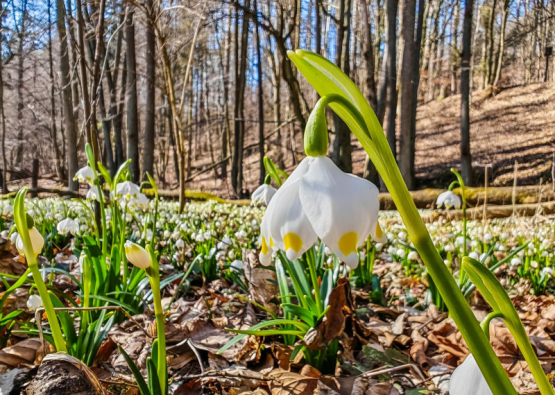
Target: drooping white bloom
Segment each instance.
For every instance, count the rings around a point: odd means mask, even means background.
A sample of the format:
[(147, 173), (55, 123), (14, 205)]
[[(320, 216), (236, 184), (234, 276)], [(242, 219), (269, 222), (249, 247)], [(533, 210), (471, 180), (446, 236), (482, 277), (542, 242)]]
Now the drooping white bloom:
[(42, 298), (38, 295), (33, 294), (31, 295), (30, 295), (28, 300), (27, 303), (27, 308), (30, 310), (35, 311), (41, 307), (43, 307)]
[(81, 183), (86, 181), (91, 187), (94, 182), (94, 173), (92, 168), (88, 166), (86, 166), (78, 170), (74, 177), (74, 181), (75, 179)]
[(100, 196), (98, 188), (96, 185), (91, 185), (91, 186), (86, 195), (86, 199), (89, 200), (95, 200), (100, 201)]
[(408, 260), (411, 261), (417, 261), (419, 256), (417, 251), (410, 251), (407, 257)]
[[(44, 238), (37, 229), (34, 227), (29, 230), (29, 234), (33, 251), (36, 256), (41, 253), (44, 246)], [(23, 241), (20, 235), (18, 233), (16, 243), (16, 247), (20, 255), (25, 256)]]
[(473, 251), (471, 252), (470, 252), (468, 256), (473, 259), (475, 260), (479, 260), (480, 257), (478, 253), (474, 251)]
[(260, 263), (267, 265), (271, 263), (272, 252), (276, 248), (284, 250), (289, 260), (296, 260), (320, 238), (339, 258), (353, 269), (358, 265), (357, 247), (363, 244), (370, 235), (378, 239), (382, 239), (382, 233), (378, 223), (379, 204), (377, 187), (368, 181), (342, 171), (326, 156), (306, 157), (277, 192), (269, 204), (261, 225), (261, 246)]
[(461, 201), (460, 197), (455, 194), (454, 192), (450, 191), (445, 191), (438, 196), (436, 203), (437, 207), (439, 208), (443, 206), (448, 209), (452, 207), (455, 207), (456, 209), (460, 209), (462, 204)]
[(512, 258), (510, 262), (511, 266), (517, 266), (521, 265), (522, 262), (520, 258), (516, 257), (515, 257), (513, 258)]
[(175, 244), (175, 247), (179, 249), (183, 249), (185, 245), (184, 240), (182, 239), (178, 239)]
[(128, 201), (139, 198), (140, 190), (139, 186), (130, 181), (127, 181), (117, 184), (116, 189), (116, 194), (115, 192), (116, 197), (124, 198)]
[(79, 226), (77, 222), (70, 218), (66, 218), (58, 223), (57, 226), (57, 230), (59, 234), (66, 235), (70, 233), (74, 235), (79, 232)]
[(551, 267), (546, 267), (541, 270), (541, 276), (544, 277), (549, 276), (553, 276), (554, 271), (553, 270)]
[(244, 262), (241, 260), (235, 260), (231, 263), (230, 268), (238, 271), (245, 269), (244, 268)]
[(18, 232), (14, 231), (11, 235), (10, 237), (10, 241), (12, 244), (16, 244), (17, 240), (19, 236)]
[(252, 193), (251, 198), (251, 205), (256, 206), (267, 206), (277, 191), (275, 188), (270, 185), (266, 184), (262, 184)]
[(151, 264), (150, 257), (148, 253), (144, 248), (139, 245), (128, 240), (125, 242), (124, 247), (127, 259), (131, 263), (135, 266), (139, 268), (144, 269), (148, 268)]
[(449, 385), (449, 395), (493, 395), (472, 354), (470, 354), (460, 366), (456, 368), (451, 377)]

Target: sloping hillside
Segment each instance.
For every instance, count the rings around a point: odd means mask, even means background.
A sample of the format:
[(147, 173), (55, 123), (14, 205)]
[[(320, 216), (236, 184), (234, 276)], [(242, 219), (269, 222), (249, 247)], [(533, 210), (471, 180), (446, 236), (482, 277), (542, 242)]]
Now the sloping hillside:
[[(493, 168), (489, 173), (494, 185), (505, 185), (512, 182), (514, 161), (518, 161), (518, 184), (538, 184), (542, 177), (544, 182), (551, 178), (552, 155), (555, 148), (555, 83), (508, 88), (503, 90), (495, 96), (486, 98), (478, 93), (473, 96), (471, 111), (471, 147), (474, 165), (483, 175), (483, 166), (490, 164)], [(433, 184), (434, 179), (441, 178), (450, 167), (458, 165), (460, 151), (460, 131), (459, 127), (460, 105), (459, 95), (421, 106), (418, 112), (416, 152), (416, 160), (417, 176), (423, 184)]]
[[(484, 165), (490, 165), (489, 180), (494, 185), (507, 185), (512, 183), (514, 160), (519, 162), (518, 185), (530, 185), (551, 180), (551, 160), (555, 145), (555, 83), (543, 83), (504, 89), (494, 96), (486, 98), (482, 92), (475, 93), (472, 99), (471, 118), (471, 146), (477, 181), (483, 183)], [(442, 100), (420, 105), (417, 117), (416, 168), (419, 188), (428, 187), (446, 187), (453, 179), (449, 169), (459, 165), (460, 139), (459, 119), (460, 109), (460, 96), (456, 95)], [(208, 171), (195, 179), (188, 187), (214, 192), (222, 196), (232, 196), (231, 187), (225, 180), (215, 180), (213, 171)], [(251, 192), (258, 184), (258, 153), (256, 149), (245, 151), (245, 188)], [(363, 170), (364, 151), (353, 137), (353, 158), (354, 172), (360, 176)], [(285, 164), (289, 172), (295, 168), (290, 144), (291, 139), (288, 132), (284, 140), (289, 147), (285, 155)], [(302, 159), (302, 136), (297, 132), (294, 149), (297, 160)], [(200, 158), (194, 162), (195, 172), (210, 165), (210, 158)], [(255, 145), (257, 139), (253, 131), (246, 139), (245, 146)], [(272, 142), (266, 146), (270, 156), (274, 155), (276, 148)]]

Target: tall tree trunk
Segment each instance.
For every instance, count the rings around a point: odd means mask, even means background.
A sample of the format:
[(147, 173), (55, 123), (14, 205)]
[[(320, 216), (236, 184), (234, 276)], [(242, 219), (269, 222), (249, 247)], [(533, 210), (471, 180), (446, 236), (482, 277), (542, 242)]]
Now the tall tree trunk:
[[(497, 54), (498, 54), (496, 62), (495, 72), (495, 76), (493, 82), (493, 86), (496, 87), (499, 82), (500, 77), (503, 63), (504, 47), (505, 36), (507, 20), (508, 19), (510, 4), (510, 0), (505, 0), (503, 10), (501, 29), (499, 36), (499, 40)], [(545, 76), (547, 79), (547, 72)], [(546, 72), (547, 68), (546, 66)]]
[(27, 38), (28, 0), (23, 0), (21, 4), (21, 19), (15, 28), (17, 39), (17, 56), (18, 60), (17, 67), (17, 80), (16, 84), (17, 98), (17, 145), (15, 155), (15, 162), (17, 166), (21, 165), (23, 161), (24, 141), (24, 131), (26, 127), (23, 118), (23, 111), (25, 107), (25, 103), (26, 99), (23, 92), (24, 87), (23, 87), (25, 52), (24, 43)]
[[(55, 155), (55, 168), (57, 176), (61, 180), (65, 180), (65, 176), (63, 162), (60, 148), (58, 142), (56, 117), (55, 86), (53, 60), (52, 41), (52, 7), (51, 0), (48, 0), (47, 4), (48, 12), (48, 52), (49, 66), (50, 88), (50, 131), (52, 143), (52, 147)], [(0, 27), (0, 33), (2, 30), (0, 25)]]
[(154, 11), (154, 4), (153, 0), (146, 0), (145, 5), (147, 16), (145, 37), (146, 45), (146, 88), (145, 123), (143, 150), (143, 161), (142, 166), (143, 180), (147, 180), (146, 173), (153, 174), (155, 139), (155, 83), (156, 72), (155, 43), (154, 18), (156, 17)]
[(494, 47), (494, 32), (496, 17), (495, 19), (496, 13), (497, 0), (493, 0), (492, 7), (490, 13), (488, 31), (489, 29), (488, 55), (487, 53), (487, 84), (490, 85), (493, 83), (494, 73), (493, 67)]
[(416, 5), (416, 0), (404, 0), (403, 11), (403, 20), (402, 33), (404, 41), (404, 46), (402, 63), (401, 102), (401, 108), (400, 125), (401, 126), (399, 164), (401, 173), (409, 190), (414, 190), (416, 186), (415, 179), (415, 137), (412, 133), (411, 127), (413, 94), (412, 77), (412, 70), (414, 66), (413, 58), (414, 46), (415, 7)]
[(70, 70), (67, 37), (67, 32), (65, 22), (65, 5), (63, 0), (56, 0), (57, 6), (57, 27), (59, 36), (60, 50), (60, 75), (62, 91), (62, 98), (65, 126), (67, 153), (67, 160), (68, 164), (67, 168), (68, 182), (69, 189), (75, 191), (78, 189), (78, 182), (74, 181), (73, 177), (78, 170), (77, 139), (77, 133), (75, 121), (72, 94), (72, 89), (70, 77)]
[(452, 32), (451, 64), (451, 93), (456, 95), (457, 91), (457, 74), (459, 67), (460, 58), (458, 38), (459, 31), (460, 17), (460, 4), (458, 0), (455, 0), (455, 15), (453, 19)]
[[(351, 17), (351, 0), (340, 0), (340, 9), (339, 24), (337, 34), (337, 51), (336, 62), (339, 67), (344, 71), (346, 75), (350, 75), (350, 39)], [(350, 130), (342, 119), (334, 113), (335, 133), (335, 138), (333, 142), (332, 153), (332, 159), (339, 168), (345, 172), (352, 172), (352, 151), (350, 137)]]
[(322, 46), (322, 3), (321, 5), (322, 0), (314, 0), (315, 14), (315, 44), (316, 46), (315, 51), (317, 54), (321, 54)]
[[(258, 19), (255, 19), (256, 46), (257, 66), (257, 76), (258, 88), (257, 92), (258, 106), (258, 130), (259, 162), (259, 184), (261, 185), (265, 182), (264, 151), (264, 114), (263, 91), (263, 81), (262, 58), (261, 53), (262, 51), (260, 37), (260, 29)], [(257, 0), (254, 0), (254, 7), (256, 12), (258, 13), (258, 5)]]
[[(362, 14), (362, 20), (364, 37), (363, 42), (363, 52), (362, 56), (366, 67), (365, 84), (365, 91), (366, 97), (373, 111), (377, 114), (378, 110), (378, 104), (377, 91), (375, 77), (375, 73), (374, 52), (372, 42), (371, 24), (370, 19), (367, 0), (361, 0)], [(377, 185), (379, 184), (379, 175), (374, 165), (366, 153), (363, 177)], [(378, 31), (380, 26), (375, 26)]]
[(250, 0), (246, 0), (244, 5), (245, 9), (243, 13), (241, 33), (241, 39), (239, 44), (239, 13), (236, 14), (235, 29), (235, 66), (236, 72), (235, 103), (234, 114), (235, 118), (234, 125), (234, 148), (232, 162), (232, 178), (231, 182), (234, 193), (241, 198), (243, 194), (243, 151), (245, 131), (244, 108), (244, 95), (246, 83), (246, 74), (247, 64), (246, 64), (248, 49), (249, 19), (245, 10), (248, 10), (250, 6)]
[(424, 0), (418, 0), (418, 17), (417, 21), (415, 42), (414, 43), (415, 51), (413, 55), (412, 78), (412, 101), (410, 134), (416, 138), (416, 124), (418, 100), (418, 95), (420, 79), (421, 58), (424, 27), (428, 9), (428, 3)]
[(127, 116), (127, 157), (132, 160), (129, 166), (129, 168), (133, 182), (138, 183), (140, 179), (139, 156), (138, 116), (137, 93), (136, 53), (135, 52), (135, 32), (133, 20), (133, 16), (134, 12), (131, 5), (128, 5), (128, 12), (125, 30), (126, 46), (126, 65), (127, 71), (126, 94)]
[[(6, 129), (6, 125), (4, 109), (4, 89), (3, 66), (3, 61), (0, 61), (0, 115), (2, 124), (1, 137), (2, 161), (2, 175), (1, 179), (2, 191), (3, 195), (8, 193), (7, 180), (8, 173), (7, 172), (7, 159), (5, 145)], [(0, 34), (0, 51), (3, 51), (3, 34)], [(3, 32), (3, 19), (4, 18), (0, 17), (0, 33)], [(3, 6), (3, 2), (0, 0), (0, 15), (4, 14)]]
[(387, 83), (388, 111), (388, 118), (386, 135), (394, 157), (396, 157), (397, 150), (396, 145), (396, 122), (397, 100), (397, 88), (396, 84), (397, 60), (396, 61), (397, 51), (396, 41), (397, 37), (396, 30), (398, 0), (387, 0), (388, 35), (388, 40), (387, 44), (388, 52)]
[(472, 24), (474, 0), (466, 0), (463, 27), (463, 48), (461, 60), (461, 117), (460, 121), (461, 133), (461, 169), (463, 179), (467, 186), (473, 186), (472, 161), (470, 143), (470, 77), (470, 68), (472, 33)]

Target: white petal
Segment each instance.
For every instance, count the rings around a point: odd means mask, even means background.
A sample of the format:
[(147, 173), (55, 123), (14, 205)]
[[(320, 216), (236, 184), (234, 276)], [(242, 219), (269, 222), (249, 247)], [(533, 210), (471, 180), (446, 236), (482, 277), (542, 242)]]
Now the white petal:
[(456, 368), (451, 377), (449, 385), (449, 395), (493, 395), (472, 354), (470, 354), (460, 366)]
[(343, 172), (328, 157), (314, 157), (309, 170), (302, 179), (299, 194), (303, 208), (315, 232), (336, 255), (351, 267), (356, 267), (358, 260), (356, 248), (364, 243), (370, 234), (375, 233), (378, 216), (379, 204), (377, 187), (368, 181)]
[[(263, 220), (262, 229), (265, 235), (268, 229), (271, 240), (279, 248), (286, 252), (288, 259), (293, 260), (299, 257), (316, 242), (317, 237), (307, 217), (304, 212), (299, 197), (299, 189), (301, 185), (301, 178), (282, 186), (278, 191), (272, 200)], [(270, 226), (266, 230), (265, 226)]]

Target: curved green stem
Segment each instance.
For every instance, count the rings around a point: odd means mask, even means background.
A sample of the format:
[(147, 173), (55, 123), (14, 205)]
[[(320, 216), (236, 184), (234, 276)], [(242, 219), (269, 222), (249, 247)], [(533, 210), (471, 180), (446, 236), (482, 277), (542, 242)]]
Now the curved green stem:
[(462, 260), (467, 254), (467, 203), (466, 198), (465, 185), (464, 181), (462, 177), (457, 170), (452, 168), (450, 172), (453, 172), (457, 178), (457, 182), (461, 189), (462, 206), (463, 218), (463, 248), (462, 253), (460, 258), (459, 279), (459, 285), (461, 289), (465, 281), (464, 275), (464, 271), (462, 269)]
[[(298, 69), (318, 92), (322, 96), (333, 94), (340, 94), (356, 108), (354, 113), (345, 107), (335, 104), (331, 105), (332, 109), (343, 119), (360, 142), (381, 175), (401, 216), (411, 240), (420, 254), (462, 335), (474, 356), (490, 388), (495, 395), (513, 395), (517, 394), (501, 364), (457, 284), (435, 247), (425, 225), (420, 216), (400, 173), (399, 169), (380, 124), (365, 98), (352, 81), (335, 65), (319, 55), (307, 51), (299, 50), (287, 53)], [(364, 121), (358, 121), (362, 117)]]
[(154, 251), (148, 245), (147, 248), (151, 261), (151, 266), (147, 270), (151, 286), (156, 320), (158, 347), (157, 371), (162, 391), (162, 395), (166, 393), (167, 379), (166, 354), (166, 342), (165, 335), (164, 314), (161, 302), (159, 267)]
[(49, 294), (40, 272), (35, 252), (33, 248), (29, 233), (24, 205), (25, 196), (27, 192), (27, 188), (22, 188), (17, 195), (14, 210), (14, 217), (19, 234), (23, 242), (25, 255), (29, 268), (33, 276), (34, 282), (42, 301), (50, 326), (56, 349), (62, 352), (67, 352), (66, 344)]

